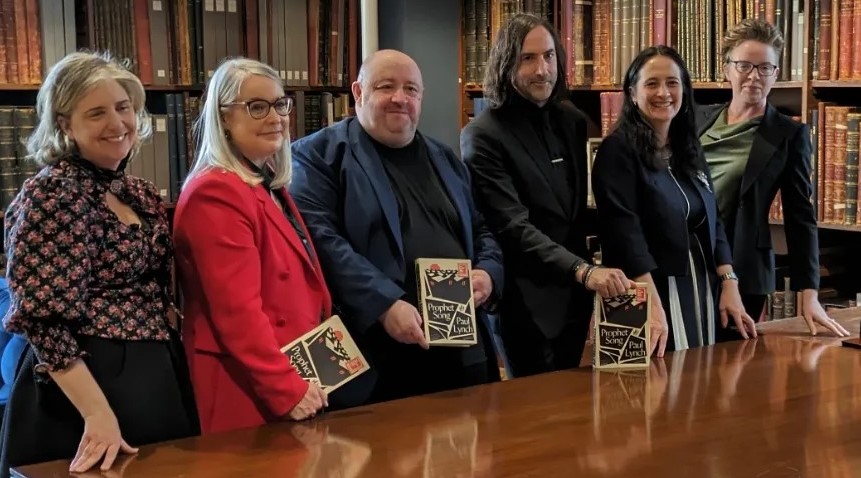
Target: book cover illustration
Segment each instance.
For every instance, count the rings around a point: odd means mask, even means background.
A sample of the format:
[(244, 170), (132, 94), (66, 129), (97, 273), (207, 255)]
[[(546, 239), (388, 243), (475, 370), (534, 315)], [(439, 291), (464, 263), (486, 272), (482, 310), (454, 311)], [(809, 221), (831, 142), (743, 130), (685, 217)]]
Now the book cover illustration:
[(598, 368), (613, 368), (646, 367), (649, 363), (649, 330), (648, 323), (650, 310), (648, 284), (639, 283), (625, 294), (611, 298), (601, 298), (596, 293), (594, 329), (594, 352), (593, 367)]
[(369, 365), (338, 316), (334, 315), (298, 339), (281, 349), (282, 353), (286, 354), (303, 379), (307, 381), (317, 383), (325, 392), (330, 393), (369, 369)]
[(469, 260), (455, 259), (427, 259), (421, 258), (416, 260), (416, 269), (418, 277), (419, 296), (419, 311), (422, 316), (425, 335), (430, 346), (467, 346), (477, 344), (477, 331), (471, 277), (471, 265)]

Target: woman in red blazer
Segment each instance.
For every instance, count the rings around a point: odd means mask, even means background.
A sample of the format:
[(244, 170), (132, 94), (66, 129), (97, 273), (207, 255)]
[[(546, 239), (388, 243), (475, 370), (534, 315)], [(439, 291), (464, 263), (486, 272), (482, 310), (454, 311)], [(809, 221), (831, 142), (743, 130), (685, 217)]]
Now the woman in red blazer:
[(174, 223), (177, 261), (184, 298), (184, 338), (203, 434), (259, 425), (287, 418), (297, 420), (312, 417), (328, 400), (318, 386), (305, 383), (279, 349), (311, 329), (331, 314), (331, 300), (306, 229), (285, 187), (290, 177), (288, 117), (293, 102), (285, 95), (277, 74), (268, 66), (250, 59), (233, 59), (222, 64), (211, 78), (197, 127), (201, 142), (198, 155), (177, 204)]

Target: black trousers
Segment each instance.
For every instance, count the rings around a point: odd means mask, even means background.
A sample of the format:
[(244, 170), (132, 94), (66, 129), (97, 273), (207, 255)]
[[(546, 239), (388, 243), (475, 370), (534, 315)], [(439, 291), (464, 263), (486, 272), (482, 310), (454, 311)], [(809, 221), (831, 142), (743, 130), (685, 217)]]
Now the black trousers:
[(479, 323), (478, 330), (480, 336), (479, 345), (469, 348), (435, 346), (426, 351), (417, 345), (410, 345), (398, 343), (388, 336), (381, 324), (375, 324), (363, 338), (363, 351), (371, 364), (371, 372), (365, 374), (374, 377), (368, 403), (373, 403), (450, 390), (498, 381), (500, 377), (490, 335), (483, 323)]
[(559, 370), (579, 367), (588, 333), (589, 314), (585, 313), (566, 323), (557, 337), (547, 338), (527, 314), (520, 315), (511, 311), (502, 311), (501, 336), (512, 373), (515, 378)]
[[(198, 435), (200, 430), (192, 389), (182, 348), (177, 338), (170, 341), (127, 341), (78, 336), (79, 346), (89, 354), (84, 360), (106, 397), (118, 421), (123, 437), (131, 446), (135, 446)], [(9, 468), (59, 459), (71, 459), (75, 454), (83, 433), (84, 423), (78, 411), (54, 382), (35, 377), (34, 367), (38, 361), (31, 347), (24, 352), (5, 412), (0, 447), (0, 476), (9, 477)]]
[[(767, 299), (767, 295), (762, 295), (742, 294), (742, 299), (746, 312), (755, 322), (759, 322), (760, 318), (762, 315)], [(797, 311), (798, 315), (800, 315), (800, 311)]]

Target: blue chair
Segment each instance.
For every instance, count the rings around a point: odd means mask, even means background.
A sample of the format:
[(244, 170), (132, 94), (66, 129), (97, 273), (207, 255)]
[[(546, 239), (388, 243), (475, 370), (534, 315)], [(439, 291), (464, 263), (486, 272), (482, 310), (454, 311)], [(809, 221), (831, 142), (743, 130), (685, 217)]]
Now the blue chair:
[[(22, 336), (10, 333), (0, 328), (0, 379), (0, 417), (2, 417), (2, 413), (8, 400), (18, 364), (27, 343), (26, 339)], [(0, 278), (0, 317), (4, 317), (8, 310), (10, 305), (10, 295), (7, 282), (5, 278)]]

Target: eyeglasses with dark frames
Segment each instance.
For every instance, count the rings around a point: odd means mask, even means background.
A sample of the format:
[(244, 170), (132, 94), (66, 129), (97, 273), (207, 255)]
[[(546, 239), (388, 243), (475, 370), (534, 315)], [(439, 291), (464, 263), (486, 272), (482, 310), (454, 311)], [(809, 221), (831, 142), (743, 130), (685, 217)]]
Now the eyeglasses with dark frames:
[(747, 61), (728, 60), (727, 63), (732, 63), (738, 72), (744, 74), (749, 74), (755, 68), (756, 68), (760, 76), (768, 77), (774, 75), (778, 67), (775, 65), (768, 63), (755, 64)]
[(222, 107), (233, 106), (245, 106), (249, 115), (254, 119), (260, 120), (266, 118), (273, 107), (279, 116), (288, 116), (292, 110), (293, 106), (293, 99), (289, 97), (282, 97), (271, 102), (261, 99), (255, 99), (243, 102), (232, 102), (221, 105)]

